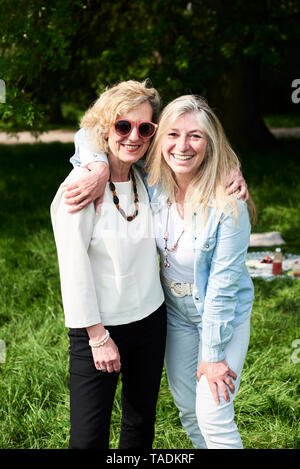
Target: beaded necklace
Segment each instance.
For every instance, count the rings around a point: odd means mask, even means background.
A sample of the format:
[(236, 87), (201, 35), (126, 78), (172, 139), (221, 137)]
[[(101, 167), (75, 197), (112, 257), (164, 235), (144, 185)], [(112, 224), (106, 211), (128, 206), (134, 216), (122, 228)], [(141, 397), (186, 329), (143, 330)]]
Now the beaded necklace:
[(132, 181), (133, 191), (134, 193), (135, 211), (133, 215), (127, 216), (124, 211), (120, 206), (119, 203), (119, 199), (117, 195), (115, 186), (111, 179), (111, 174), (110, 176), (108, 182), (109, 180), (109, 186), (112, 192), (113, 196), (113, 201), (116, 207), (120, 213), (126, 221), (130, 222), (136, 218), (138, 214), (139, 200), (136, 182), (133, 170), (131, 167), (129, 173)]
[(178, 243), (184, 232), (184, 228), (182, 231), (180, 235), (177, 240), (171, 248), (168, 248), (167, 244), (169, 236), (168, 228), (169, 216), (170, 208), (172, 204), (170, 200), (168, 198), (167, 203), (168, 211), (167, 215), (166, 226), (164, 236), (165, 243), (164, 250), (163, 254), (165, 258), (164, 265), (167, 268), (171, 267), (170, 266), (168, 259), (168, 254), (169, 252), (173, 252), (177, 249), (178, 245)]

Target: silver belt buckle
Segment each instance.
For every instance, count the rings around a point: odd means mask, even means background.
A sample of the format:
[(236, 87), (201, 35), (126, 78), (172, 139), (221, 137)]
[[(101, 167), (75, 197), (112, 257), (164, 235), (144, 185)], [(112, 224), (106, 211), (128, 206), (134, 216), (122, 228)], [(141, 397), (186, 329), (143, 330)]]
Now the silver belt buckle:
[(173, 282), (172, 283), (170, 287), (172, 294), (176, 297), (192, 296), (192, 285), (187, 283)]

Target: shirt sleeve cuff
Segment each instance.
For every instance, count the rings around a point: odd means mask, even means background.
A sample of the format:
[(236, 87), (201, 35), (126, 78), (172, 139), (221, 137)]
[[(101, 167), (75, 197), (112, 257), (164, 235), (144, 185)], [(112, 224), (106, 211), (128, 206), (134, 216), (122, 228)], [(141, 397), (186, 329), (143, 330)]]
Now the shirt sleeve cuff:
[(219, 362), (225, 359), (225, 353), (222, 346), (218, 346), (214, 347), (214, 348), (203, 345), (202, 350), (202, 360), (208, 362)]
[(81, 162), (81, 166), (86, 166), (90, 163), (95, 162), (103, 162), (107, 164), (109, 167), (108, 159), (106, 153), (98, 153), (92, 152), (86, 148), (80, 146), (78, 149), (79, 153), (79, 157)]
[(233, 333), (233, 327), (230, 323), (222, 322), (212, 322), (203, 320), (202, 341), (202, 360), (209, 362), (217, 362), (221, 361), (225, 359), (225, 345), (231, 340)]
[(88, 143), (85, 131), (84, 129), (80, 129), (75, 135), (74, 139), (75, 147), (75, 153), (70, 159), (71, 164), (75, 167), (78, 166), (84, 167), (93, 162), (104, 162), (109, 166), (107, 155), (105, 152), (98, 153), (93, 151), (89, 149), (87, 145)]

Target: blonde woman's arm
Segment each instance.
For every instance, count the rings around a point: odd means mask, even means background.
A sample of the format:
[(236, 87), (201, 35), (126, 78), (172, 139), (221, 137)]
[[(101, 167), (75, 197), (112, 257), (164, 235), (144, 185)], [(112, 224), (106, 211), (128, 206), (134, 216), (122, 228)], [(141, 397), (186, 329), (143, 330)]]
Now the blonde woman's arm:
[(75, 152), (70, 161), (76, 169), (76, 167), (86, 168), (88, 172), (77, 180), (67, 185), (65, 193), (65, 203), (70, 206), (68, 209), (69, 213), (74, 213), (81, 210), (85, 207), (93, 202), (95, 207), (96, 211), (100, 211), (100, 207), (102, 203), (106, 184), (110, 174), (107, 156), (105, 152), (99, 153), (92, 151), (89, 144), (85, 129), (81, 128), (75, 135), (74, 140)]
[[(212, 257), (204, 304), (204, 310), (202, 320), (202, 361), (198, 367), (197, 378), (200, 379), (201, 375), (205, 374), (215, 401), (219, 404), (218, 387), (219, 387), (225, 399), (229, 400), (228, 386), (231, 392), (234, 392), (234, 382), (231, 380), (236, 378), (235, 370), (231, 370), (226, 362), (225, 345), (231, 341), (234, 329), (232, 323), (235, 318), (235, 312), (238, 300), (238, 293), (242, 276), (245, 269), (245, 264), (251, 229), (247, 204), (241, 200), (236, 200), (240, 215), (235, 222), (233, 216), (226, 216), (221, 222), (218, 229), (216, 243)], [(251, 310), (253, 298), (253, 291), (250, 287), (244, 307), (246, 311)]]

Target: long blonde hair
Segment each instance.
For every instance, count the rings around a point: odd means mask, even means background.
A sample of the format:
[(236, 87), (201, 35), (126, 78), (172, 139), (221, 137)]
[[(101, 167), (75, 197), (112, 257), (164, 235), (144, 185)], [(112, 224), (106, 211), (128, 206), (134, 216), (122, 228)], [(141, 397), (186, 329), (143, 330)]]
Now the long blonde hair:
[(139, 105), (148, 101), (152, 108), (153, 116), (152, 118), (153, 122), (157, 122), (160, 109), (160, 96), (155, 88), (150, 87), (150, 80), (148, 79), (140, 82), (133, 80), (124, 81), (106, 89), (86, 112), (80, 121), (80, 127), (86, 128), (90, 145), (95, 152), (100, 151), (108, 152), (107, 136), (111, 127), (118, 117), (128, 112)]
[[(157, 132), (149, 150), (146, 162), (146, 167), (148, 174), (148, 182), (151, 186), (159, 183), (173, 201), (178, 187), (175, 174), (165, 160), (162, 153), (162, 139), (177, 119), (185, 113), (195, 113), (198, 118), (201, 128), (205, 134), (207, 141), (206, 155), (197, 173), (190, 183), (185, 196), (185, 200), (188, 204), (190, 214), (202, 206), (207, 216), (207, 211), (210, 206), (214, 206), (226, 213), (233, 212), (236, 218), (238, 212), (235, 197), (226, 195), (225, 181), (231, 169), (240, 167), (239, 159), (231, 147), (227, 139), (222, 126), (217, 117), (204, 99), (195, 95), (184, 95), (170, 102), (163, 110), (159, 119), (159, 124)], [(252, 224), (255, 219), (255, 207), (251, 199), (248, 204)]]

